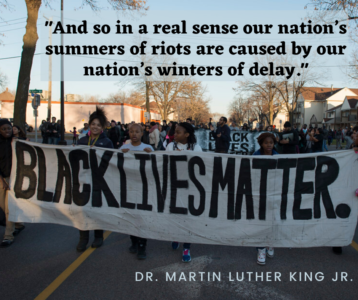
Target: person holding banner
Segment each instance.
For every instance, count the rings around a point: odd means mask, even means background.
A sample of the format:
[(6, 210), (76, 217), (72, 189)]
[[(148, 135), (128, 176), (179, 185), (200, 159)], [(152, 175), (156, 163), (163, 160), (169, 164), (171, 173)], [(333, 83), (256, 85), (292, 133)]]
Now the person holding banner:
[[(353, 132), (351, 136), (353, 142), (350, 147), (350, 149), (353, 149), (358, 155), (358, 126), (356, 126), (353, 128)], [(333, 254), (334, 253), (338, 255), (342, 254), (343, 250), (343, 248), (341, 247), (332, 247)], [(358, 188), (355, 193), (358, 198)]]
[(285, 154), (295, 154), (297, 153), (296, 146), (299, 142), (298, 132), (297, 131), (292, 129), (291, 124), (291, 123), (287, 121), (284, 125), (284, 130), (279, 140), (277, 137), (277, 142), (279, 142), (282, 146), (282, 153)]
[(215, 138), (215, 152), (218, 153), (228, 153), (229, 148), (231, 139), (230, 134), (230, 128), (226, 125), (227, 121), (227, 117), (221, 117), (218, 123), (218, 127), (217, 127), (216, 131), (214, 131), (214, 127), (210, 124), (210, 128), (213, 138)]
[[(276, 139), (274, 135), (270, 133), (262, 133), (257, 139), (260, 146), (260, 149), (256, 151), (253, 155), (270, 155), (270, 156), (279, 154), (274, 148), (275, 143)], [(266, 263), (266, 255), (270, 258), (274, 258), (274, 248), (272, 247), (257, 247), (257, 264), (261, 265), (265, 265)]]
[(3, 248), (10, 246), (14, 240), (14, 236), (20, 233), (25, 227), (25, 226), (20, 223), (15, 223), (8, 220), (9, 212), (8, 205), (8, 201), (9, 181), (12, 165), (12, 147), (11, 145), (13, 137), (13, 128), (10, 122), (6, 119), (0, 119), (0, 207), (4, 212), (6, 216), (6, 227), (4, 236), (2, 242), (0, 243), (0, 247)]
[[(91, 114), (89, 120), (89, 130), (87, 134), (78, 141), (78, 145), (87, 145), (93, 147), (93, 146), (105, 148), (114, 148), (112, 141), (108, 138), (104, 132), (107, 122), (107, 118), (104, 111), (100, 107), (96, 107), (96, 111)], [(86, 250), (89, 239), (89, 231), (84, 231), (80, 230), (80, 239), (76, 249), (78, 252), (82, 252)], [(94, 241), (91, 246), (92, 248), (96, 248), (100, 247), (103, 243), (103, 230), (95, 230), (94, 233), (95, 237)]]
[[(128, 144), (124, 144), (120, 149), (123, 153), (127, 153), (129, 151), (144, 151), (148, 153), (154, 151), (151, 145), (146, 144), (141, 142), (143, 134), (143, 129), (141, 125), (136, 123), (130, 125), (129, 129), (130, 143)], [(131, 235), (130, 237), (132, 244), (129, 249), (130, 253), (135, 254), (137, 253), (137, 258), (143, 261), (146, 257), (146, 247), (147, 239)]]
[[(179, 123), (175, 129), (174, 137), (174, 141), (167, 146), (166, 151), (191, 151), (202, 152), (202, 148), (196, 144), (196, 139), (194, 129), (190, 123)], [(190, 248), (191, 244), (189, 243), (184, 243), (183, 246), (182, 262), (190, 262), (191, 260)], [(176, 251), (179, 247), (179, 242), (172, 242), (172, 249)]]

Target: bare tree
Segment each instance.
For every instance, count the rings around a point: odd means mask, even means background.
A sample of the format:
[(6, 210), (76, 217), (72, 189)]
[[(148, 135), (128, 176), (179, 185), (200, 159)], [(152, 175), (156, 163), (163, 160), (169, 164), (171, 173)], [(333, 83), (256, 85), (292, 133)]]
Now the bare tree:
[(126, 92), (122, 91), (115, 93), (111, 93), (106, 100), (106, 102), (111, 103), (125, 103), (127, 95), (126, 96)]
[(325, 1), (317, 0), (311, 0), (306, 6), (305, 8), (310, 7), (315, 8), (313, 9), (320, 12), (319, 16), (322, 20), (326, 20), (332, 16), (331, 12), (341, 12), (346, 17), (341, 21), (354, 20), (356, 23), (358, 20), (358, 4), (356, 0), (323, 0)]
[[(14, 114), (14, 122), (24, 128), (26, 116), (26, 111), (30, 81), (33, 58), (35, 53), (37, 40), (38, 40), (37, 27), (38, 13), (41, 5), (49, 6), (51, 0), (25, 0), (28, 15), (25, 34), (23, 38), (23, 48), (17, 85), (17, 91), (15, 99)], [(107, 0), (111, 7), (115, 10), (140, 10), (145, 9), (146, 0)], [(100, 9), (99, 3), (94, 0), (83, 0), (82, 6), (89, 6), (91, 9), (96, 11)], [(1, 3), (7, 4), (7, 0), (1, 0)]]
[(195, 120), (196, 124), (203, 122), (207, 122), (211, 116), (209, 105), (210, 99), (205, 97), (206, 91), (206, 87), (202, 86), (202, 82), (191, 80), (186, 80), (183, 85), (180, 93), (180, 97), (176, 98), (176, 102), (173, 106), (173, 110), (175, 110), (180, 117), (181, 120), (184, 120), (188, 118)]
[(245, 122), (245, 121), (248, 117), (248, 100), (241, 95), (237, 95), (234, 99), (229, 105), (229, 110), (228, 110), (230, 117), (229, 116), (229, 121), (240, 125), (240, 124)]
[(8, 81), (7, 76), (1, 72), (0, 73), (0, 89), (3, 89), (6, 85)]
[[(233, 89), (240, 93), (244, 92), (247, 93), (257, 100), (261, 98), (263, 102), (267, 104), (268, 118), (269, 124), (272, 124), (274, 119), (274, 107), (279, 101), (279, 96), (277, 88), (276, 90), (277, 83), (281, 80), (280, 77), (273, 75), (268, 75), (265, 79), (257, 80), (251, 78), (247, 80), (242, 82), (238, 81), (238, 87)], [(258, 63), (259, 68), (263, 66), (268, 66), (270, 63), (279, 64), (278, 57), (267, 55), (261, 57), (255, 56), (255, 62)]]
[(280, 95), (282, 101), (278, 101), (278, 104), (282, 105), (289, 114), (291, 122), (293, 121), (293, 112), (297, 105), (297, 101), (302, 91), (307, 84), (322, 85), (320, 82), (326, 78), (324, 71), (324, 69), (318, 69), (315, 67), (319, 65), (319, 61), (316, 55), (312, 54), (308, 60), (308, 58), (304, 59), (302, 56), (298, 56), (288, 55), (284, 57), (280, 58), (280, 65), (286, 65), (295, 66), (296, 69), (300, 68), (302, 62), (308, 63), (309, 67), (300, 70), (300, 76), (294, 73), (291, 78), (286, 81), (276, 82), (275, 88), (277, 89)]
[(310, 17), (316, 21), (328, 24), (334, 24), (335, 20), (337, 20), (341, 23), (347, 23), (348, 32), (350, 39), (353, 43), (354, 48), (350, 57), (348, 61), (348, 67), (344, 71), (348, 77), (354, 80), (358, 80), (358, 0), (310, 0), (305, 8), (312, 7), (315, 11), (315, 15), (309, 14)]

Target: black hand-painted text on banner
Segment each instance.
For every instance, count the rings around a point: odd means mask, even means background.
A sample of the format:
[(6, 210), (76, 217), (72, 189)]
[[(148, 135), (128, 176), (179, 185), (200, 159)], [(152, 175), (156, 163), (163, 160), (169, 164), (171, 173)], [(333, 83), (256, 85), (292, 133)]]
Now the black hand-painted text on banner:
[(73, 226), (82, 230), (99, 229), (111, 230), (154, 239), (175, 240), (186, 242), (254, 246), (268, 245), (286, 247), (339, 246), (350, 244), (353, 236), (357, 220), (358, 201), (354, 194), (358, 169), (357, 155), (352, 151), (345, 151), (313, 155), (242, 156), (207, 153), (183, 152), (156, 152), (152, 153), (130, 152), (125, 154), (117, 150), (90, 148), (86, 146), (68, 147), (56, 147), (19, 141), (14, 141), (11, 180), (11, 190), (9, 195), (10, 221), (54, 223)]

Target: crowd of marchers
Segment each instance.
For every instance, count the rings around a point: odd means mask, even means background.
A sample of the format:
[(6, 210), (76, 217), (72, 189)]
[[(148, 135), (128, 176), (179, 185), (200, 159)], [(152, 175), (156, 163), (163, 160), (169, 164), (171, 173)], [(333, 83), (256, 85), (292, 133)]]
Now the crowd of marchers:
[[(229, 153), (232, 131), (248, 131), (261, 132), (257, 138), (260, 148), (252, 155), (270, 155), (308, 153), (328, 151), (327, 144), (329, 145), (335, 140), (336, 148), (342, 148), (343, 142), (347, 142), (345, 148), (352, 149), (358, 154), (358, 126), (331, 131), (324, 128), (313, 128), (305, 125), (300, 129), (291, 126), (290, 122), (285, 122), (283, 131), (279, 132), (272, 126), (264, 127), (260, 125), (253, 129), (246, 124), (239, 128), (234, 124), (228, 125), (228, 119), (223, 116), (215, 125), (211, 123), (204, 125), (195, 126), (194, 122), (190, 119), (179, 123), (172, 121), (168, 123), (164, 120), (162, 124), (155, 122), (122, 124), (113, 120), (109, 121), (103, 109), (97, 107), (96, 111), (91, 114), (88, 122), (80, 129), (73, 128), (70, 132), (73, 136), (73, 146), (82, 145), (118, 149), (125, 153), (129, 151), (143, 151), (147, 152), (160, 151), (194, 151), (199, 152), (203, 151), (197, 141), (196, 134), (197, 130), (210, 130), (215, 142), (215, 153)], [(9, 181), (12, 165), (12, 140), (16, 138), (26, 140), (26, 135), (19, 126), (14, 126), (8, 119), (0, 119), (0, 224), (4, 225), (6, 229), (0, 247), (5, 248), (11, 246), (18, 234), (25, 229), (25, 224), (12, 222), (8, 218), (9, 212), (8, 201)], [(60, 138), (61, 126), (54, 116), (51, 120), (43, 121), (40, 128), (44, 144), (57, 144)], [(131, 244), (129, 251), (137, 254), (138, 259), (145, 259), (147, 239), (143, 236), (141, 237), (131, 236)], [(266, 265), (266, 256), (273, 258), (274, 254), (274, 248), (263, 245), (258, 245), (257, 252), (257, 264)], [(79, 240), (76, 250), (81, 252), (86, 250), (89, 239), (89, 231), (79, 231)], [(92, 244), (92, 248), (99, 248), (103, 243), (103, 230), (99, 228), (94, 231), (95, 238)], [(183, 243), (182, 262), (191, 262), (191, 243)], [(171, 246), (173, 250), (179, 249), (179, 242), (172, 241)], [(342, 254), (342, 247), (333, 247), (333, 253)]]

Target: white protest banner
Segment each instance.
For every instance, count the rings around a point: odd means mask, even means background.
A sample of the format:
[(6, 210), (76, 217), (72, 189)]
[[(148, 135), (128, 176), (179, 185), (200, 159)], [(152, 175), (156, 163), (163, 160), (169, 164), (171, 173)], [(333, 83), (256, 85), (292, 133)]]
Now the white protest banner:
[(244, 246), (305, 247), (326, 246), (344, 246), (351, 243), (357, 223), (358, 201), (356, 195), (358, 172), (358, 155), (351, 151), (344, 151), (314, 154), (263, 156), (244, 156), (209, 153), (187, 152), (157, 152), (153, 153), (131, 152), (124, 154), (117, 150), (98, 148), (91, 148), (87, 146), (65, 147), (38, 144), (21, 141), (14, 141), (9, 201), (10, 221), (63, 224), (83, 230), (104, 229), (152, 239), (198, 243)]

